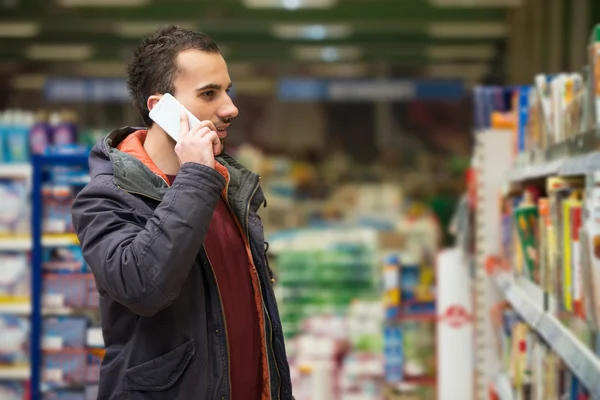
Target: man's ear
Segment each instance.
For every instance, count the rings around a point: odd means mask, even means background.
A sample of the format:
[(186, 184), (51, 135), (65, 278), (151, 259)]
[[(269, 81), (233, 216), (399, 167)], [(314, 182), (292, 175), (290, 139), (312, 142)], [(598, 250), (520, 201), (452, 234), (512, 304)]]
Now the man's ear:
[(162, 97), (162, 94), (154, 94), (156, 95), (151, 95), (147, 100), (147, 107), (148, 111), (151, 111)]

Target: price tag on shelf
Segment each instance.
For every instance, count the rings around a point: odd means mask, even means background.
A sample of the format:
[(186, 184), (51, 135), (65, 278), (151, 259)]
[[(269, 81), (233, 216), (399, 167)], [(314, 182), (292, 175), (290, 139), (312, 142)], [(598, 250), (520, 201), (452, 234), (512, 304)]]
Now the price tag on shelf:
[(42, 301), (44, 307), (51, 308), (61, 308), (65, 306), (65, 298), (63, 294), (45, 294)]
[(42, 344), (42, 348), (45, 350), (59, 350), (63, 349), (64, 345), (62, 337), (52, 336), (47, 335), (43, 337)]
[(58, 383), (63, 382), (63, 370), (58, 368), (46, 368), (43, 373), (43, 377), (44, 381), (49, 382), (54, 382)]

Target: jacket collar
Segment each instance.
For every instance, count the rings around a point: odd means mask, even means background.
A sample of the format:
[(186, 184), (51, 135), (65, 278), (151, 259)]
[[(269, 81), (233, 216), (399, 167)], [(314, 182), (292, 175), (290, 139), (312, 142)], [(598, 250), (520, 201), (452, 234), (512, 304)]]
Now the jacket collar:
[[(125, 127), (113, 131), (95, 145), (90, 156), (90, 172), (92, 178), (99, 175), (113, 175), (114, 183), (124, 190), (160, 201), (169, 188), (165, 181), (135, 157), (129, 154), (120, 151), (116, 148), (121, 141), (134, 132), (146, 128), (130, 127)], [(264, 195), (259, 187), (260, 177), (244, 167), (228, 154), (224, 153), (215, 158), (218, 162), (227, 168), (230, 178), (227, 190), (227, 196), (230, 206), (239, 217), (246, 217), (249, 210), (256, 211), (264, 201)], [(244, 218), (240, 220), (245, 224)]]

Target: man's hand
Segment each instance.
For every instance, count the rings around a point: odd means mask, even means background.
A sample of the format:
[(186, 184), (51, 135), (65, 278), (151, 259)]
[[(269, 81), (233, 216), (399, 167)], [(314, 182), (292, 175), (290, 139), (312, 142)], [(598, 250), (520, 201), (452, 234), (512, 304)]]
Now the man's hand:
[(203, 121), (199, 124), (190, 130), (187, 114), (183, 112), (180, 117), (180, 131), (179, 140), (175, 147), (175, 151), (179, 159), (181, 165), (188, 162), (198, 163), (207, 166), (211, 168), (215, 168), (215, 156), (221, 153), (221, 142), (218, 136), (216, 126), (210, 121)]

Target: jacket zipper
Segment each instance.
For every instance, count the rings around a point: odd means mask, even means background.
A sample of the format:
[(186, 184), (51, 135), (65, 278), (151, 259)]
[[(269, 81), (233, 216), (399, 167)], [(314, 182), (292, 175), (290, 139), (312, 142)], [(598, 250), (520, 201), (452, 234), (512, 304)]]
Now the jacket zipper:
[[(263, 302), (264, 306), (264, 312), (269, 321), (271, 328), (269, 333), (271, 348), (274, 354), (273, 339), (273, 327), (271, 319), (262, 295), (262, 287), (258, 273), (255, 266), (253, 272), (257, 275), (256, 276), (258, 282), (261, 298)], [(252, 200), (256, 193), (260, 185), (261, 176), (258, 176), (258, 180), (252, 193), (248, 201), (245, 218), (246, 220), (246, 237), (249, 242), (249, 219), (250, 207)], [(269, 374), (269, 377), (271, 377), (271, 373), (270, 366), (268, 360), (269, 356), (268, 354), (268, 350), (264, 349), (267, 351), (267, 366)], [(276, 369), (280, 380), (281, 377), (278, 366), (276, 360), (274, 360), (275, 367)], [(270, 382), (269, 387), (270, 398), (273, 398), (270, 387)], [(249, 245), (250, 253), (253, 253), (251, 248)], [(267, 345), (265, 342), (265, 346)], [(265, 340), (266, 342), (266, 335)]]
[(228, 383), (230, 396), (232, 396), (231, 376), (230, 357), (230, 353), (228, 337), (227, 325), (221, 293), (219, 286), (217, 277), (213, 269), (212, 264), (209, 257), (207, 252), (205, 250), (204, 253), (206, 256), (211, 272), (213, 275), (217, 287), (217, 291), (219, 298), (221, 306), (221, 311), (224, 325), (225, 335), (225, 340), (227, 351), (228, 380)]

